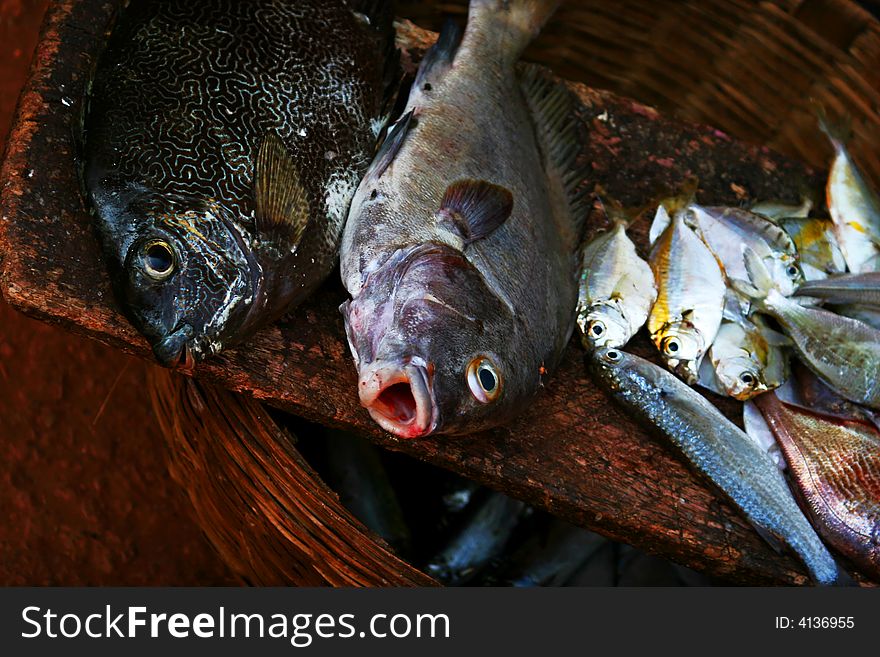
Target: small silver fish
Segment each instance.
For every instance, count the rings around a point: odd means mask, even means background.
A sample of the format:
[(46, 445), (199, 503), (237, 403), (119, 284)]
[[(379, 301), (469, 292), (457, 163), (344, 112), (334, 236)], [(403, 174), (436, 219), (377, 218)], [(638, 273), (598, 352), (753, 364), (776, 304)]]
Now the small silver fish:
[(717, 260), (706, 245), (685, 222), (683, 213), (677, 211), (670, 221), (662, 204), (657, 211), (660, 222), (666, 223), (666, 228), (656, 236), (649, 260), (656, 281), (658, 294), (648, 320), (648, 329), (652, 340), (661, 353), (668, 367), (689, 383), (697, 382), (700, 363), (713, 341), (721, 324), (726, 290), (724, 278)]
[(787, 218), (807, 218), (813, 207), (813, 201), (809, 196), (803, 195), (801, 204), (797, 205), (780, 201), (769, 201), (757, 202), (751, 205), (750, 211), (754, 213), (759, 214), (769, 219), (775, 223)]
[(826, 202), (833, 220), (839, 244), (851, 272), (858, 273), (880, 270), (880, 200), (867, 182), (850, 155), (846, 146), (850, 131), (846, 126), (830, 124), (820, 111), (819, 126), (828, 137), (835, 151), (826, 186)]
[(795, 551), (819, 584), (831, 584), (837, 580), (837, 565), (797, 505), (781, 473), (771, 458), (703, 396), (651, 362), (620, 350), (603, 348), (596, 351), (590, 359), (594, 372), (615, 398), (664, 433), (699, 472), (710, 478), (720, 490), (728, 496), (765, 538), (772, 537), (783, 541)]
[(722, 265), (726, 278), (745, 278), (747, 274), (743, 262), (742, 250), (746, 245), (762, 258), (779, 291), (786, 296), (791, 295), (804, 278), (799, 265), (797, 249), (792, 239), (783, 229), (761, 216), (744, 209), (728, 207), (708, 207), (690, 203), (687, 217)]
[(836, 237), (833, 222), (824, 218), (808, 217), (810, 218), (787, 217), (779, 219), (778, 223), (792, 239), (797, 249), (800, 266), (806, 281), (825, 279), (829, 275), (846, 272), (846, 263)]
[(635, 245), (627, 235), (625, 221), (616, 217), (613, 227), (594, 238), (584, 249), (577, 310), (577, 323), (582, 333), (582, 340), (586, 348), (624, 346), (645, 323), (657, 296), (657, 291), (653, 273), (648, 263), (638, 255)]
[(864, 323), (819, 308), (805, 307), (780, 293), (774, 286), (761, 259), (747, 247), (744, 256), (751, 283), (736, 281), (737, 288), (750, 297), (758, 310), (775, 318), (791, 341), (793, 347), (803, 362), (836, 391), (847, 399), (877, 409), (880, 405), (880, 332)]
[(741, 401), (745, 401), (757, 395), (780, 386), (787, 377), (787, 359), (782, 347), (787, 339), (771, 330), (760, 317), (755, 317), (753, 321), (745, 320), (738, 322), (724, 321), (707, 355), (719, 384), (725, 394)]
[(843, 274), (822, 280), (807, 282), (800, 286), (795, 295), (819, 298), (831, 303), (842, 304), (852, 304), (876, 306), (880, 306), (880, 272), (868, 272), (859, 274)]

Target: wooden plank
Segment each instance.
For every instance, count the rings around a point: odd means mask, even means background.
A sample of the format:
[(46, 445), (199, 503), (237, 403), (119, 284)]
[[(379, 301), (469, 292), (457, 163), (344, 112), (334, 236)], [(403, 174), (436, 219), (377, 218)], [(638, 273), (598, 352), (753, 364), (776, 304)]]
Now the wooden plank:
[[(597, 389), (584, 370), (580, 348), (572, 342), (557, 373), (521, 417), (503, 428), (475, 435), (406, 441), (381, 433), (358, 404), (354, 373), (337, 307), (346, 294), (334, 276), (308, 303), (243, 346), (196, 368), (195, 376), (242, 392), (317, 422), (357, 432), (380, 444), (455, 471), (604, 534), (714, 575), (752, 584), (807, 582), (804, 570), (793, 558), (775, 554), (728, 503), (697, 478), (664, 443), (635, 424)], [(50, 10), (29, 83), (23, 93), (2, 170), (0, 206), (0, 287), (10, 303), (24, 312), (150, 359), (149, 348), (116, 310), (88, 216), (78, 190), (73, 140), (83, 84), (98, 50), (116, 2), (105, 0), (58, 0)], [(701, 198), (717, 203), (737, 203), (749, 198), (795, 198), (803, 182), (818, 184), (821, 176), (802, 165), (757, 146), (740, 143), (709, 127), (676, 123), (635, 102), (579, 85), (571, 85), (580, 98), (582, 161), (592, 163), (592, 177), (585, 184), (601, 183), (610, 195), (631, 206), (642, 204), (662, 190), (674, 189), (687, 175), (701, 179)], [(405, 61), (411, 68), (433, 37), (404, 23), (399, 31)], [(647, 221), (634, 227), (644, 247)], [(733, 414), (738, 406), (727, 402), (722, 408)]]

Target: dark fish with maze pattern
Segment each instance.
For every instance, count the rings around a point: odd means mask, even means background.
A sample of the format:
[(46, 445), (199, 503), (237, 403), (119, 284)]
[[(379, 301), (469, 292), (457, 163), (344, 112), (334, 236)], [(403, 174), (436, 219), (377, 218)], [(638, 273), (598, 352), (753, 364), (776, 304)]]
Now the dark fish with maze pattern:
[(191, 364), (242, 340), (304, 299), (332, 270), (350, 200), (374, 152), (396, 67), (389, 3), (373, 0), (134, 0), (121, 12), (94, 75), (86, 114), (83, 180), (93, 209), (116, 296), (127, 316), (149, 341), (163, 365)]

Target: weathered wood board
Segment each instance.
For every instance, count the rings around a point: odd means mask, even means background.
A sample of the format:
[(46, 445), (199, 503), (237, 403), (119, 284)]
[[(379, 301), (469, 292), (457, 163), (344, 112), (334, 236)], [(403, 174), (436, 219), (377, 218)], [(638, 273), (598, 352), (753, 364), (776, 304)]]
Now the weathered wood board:
[[(708, 573), (751, 584), (806, 583), (805, 569), (792, 557), (777, 555), (718, 494), (696, 477), (664, 442), (634, 423), (593, 384), (583, 367), (581, 350), (573, 340), (557, 373), (519, 419), (500, 429), (471, 436), (404, 441), (380, 432), (358, 404), (354, 373), (337, 308), (346, 295), (335, 277), (308, 303), (243, 346), (196, 368), (195, 375), (245, 393), (314, 421), (355, 431), (385, 446), (459, 472), (585, 526)], [(106, 0), (58, 0), (50, 9), (30, 80), (23, 93), (0, 177), (0, 258), (0, 285), (7, 300), (21, 311), (150, 359), (149, 349), (115, 307), (77, 180), (74, 139), (83, 86), (117, 2)], [(600, 183), (609, 195), (630, 206), (641, 205), (662, 190), (673, 190), (689, 175), (701, 180), (700, 198), (715, 203), (739, 203), (751, 198), (787, 198), (794, 201), (803, 184), (818, 185), (822, 177), (803, 166), (757, 146), (739, 143), (712, 128), (675, 123), (634, 102), (579, 85), (571, 85), (580, 98), (582, 161), (591, 164), (592, 178), (584, 184)], [(415, 62), (432, 36), (402, 22), (399, 32), (405, 63)], [(647, 220), (634, 227), (643, 246)], [(729, 402), (722, 407), (733, 414), (738, 407)]]

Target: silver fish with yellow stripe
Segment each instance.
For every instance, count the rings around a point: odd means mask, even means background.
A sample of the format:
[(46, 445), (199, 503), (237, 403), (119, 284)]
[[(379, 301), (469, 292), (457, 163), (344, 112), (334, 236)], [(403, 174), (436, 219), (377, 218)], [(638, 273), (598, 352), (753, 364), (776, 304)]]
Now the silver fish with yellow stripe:
[(849, 269), (853, 273), (880, 271), (880, 201), (854, 162), (846, 146), (849, 130), (843, 127), (830, 124), (820, 112), (819, 124), (832, 143), (835, 153), (829, 173), (826, 189), (826, 201), (832, 218), (839, 243)]
[[(798, 251), (791, 237), (781, 228), (763, 216), (742, 208), (703, 206), (689, 201), (682, 210), (686, 223), (694, 229), (708, 246), (721, 265), (727, 279), (745, 279), (747, 275), (743, 259), (743, 248), (747, 246), (760, 256), (771, 275), (778, 290), (785, 296), (791, 295), (803, 278), (798, 261)], [(672, 199), (671, 204), (681, 204), (678, 200)], [(652, 226), (652, 234), (656, 228)]]
[(621, 217), (615, 217), (613, 227), (597, 236), (584, 248), (577, 309), (577, 323), (581, 331), (583, 344), (588, 349), (599, 347), (623, 347), (646, 321), (657, 296), (657, 291), (653, 273), (649, 264), (638, 255), (635, 245), (626, 233), (626, 223)]
[(656, 236), (649, 260), (657, 285), (658, 295), (648, 319), (648, 329), (652, 340), (659, 350), (669, 368), (691, 384), (697, 381), (700, 363), (715, 338), (721, 324), (726, 289), (723, 273), (715, 257), (706, 245), (685, 222), (685, 212), (678, 211), (671, 219), (662, 204), (658, 209), (655, 221), (667, 224), (665, 229)]

